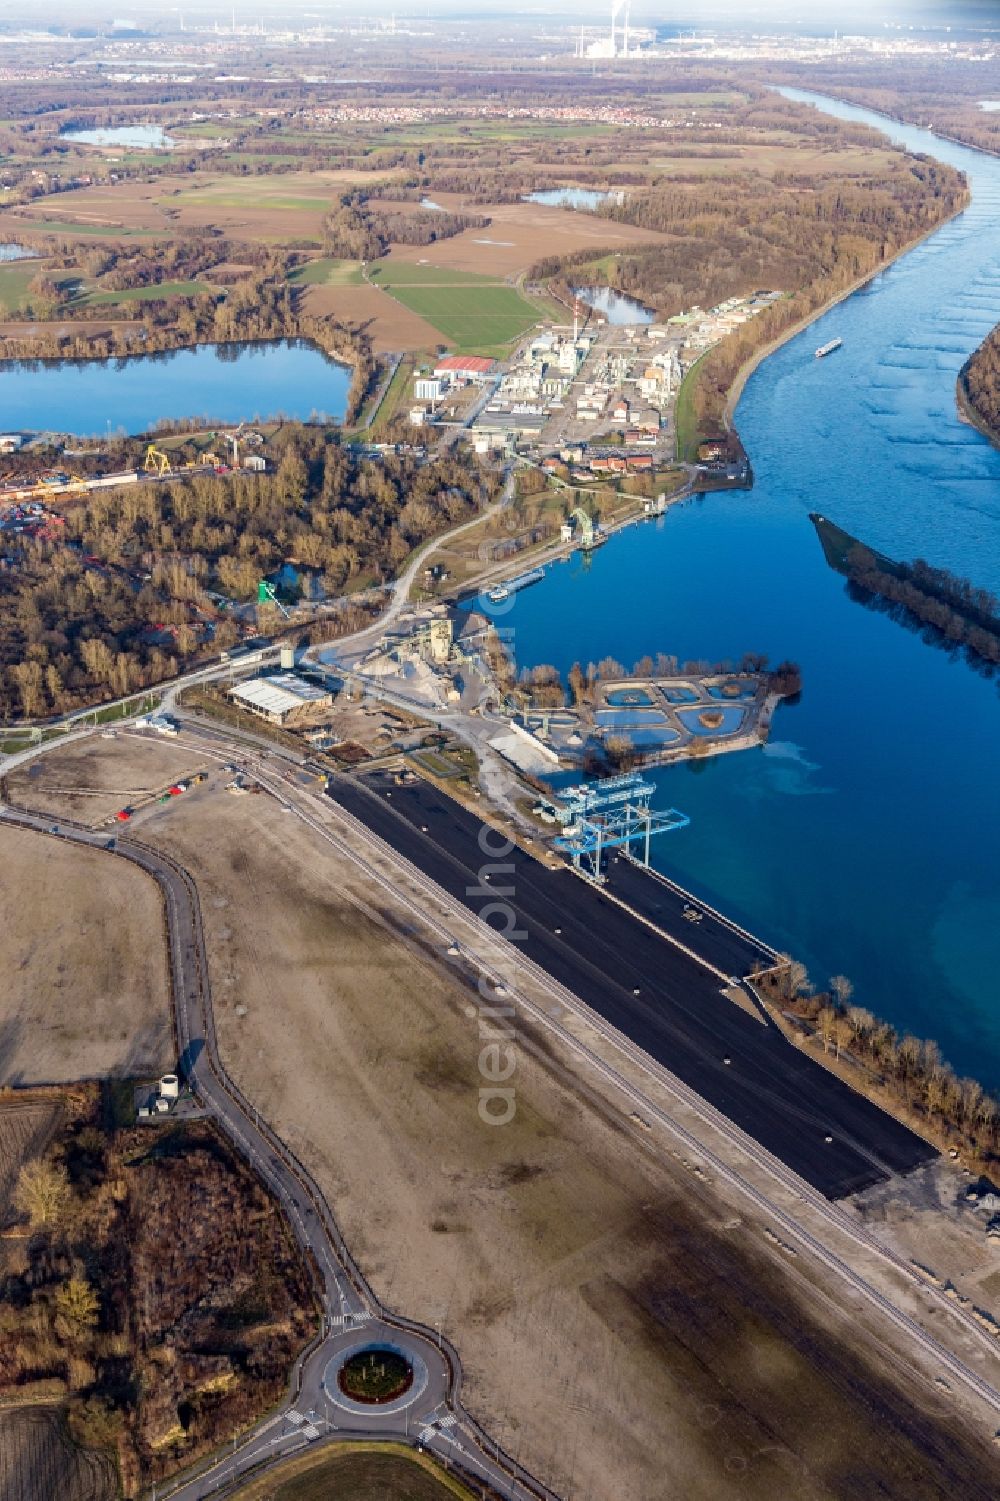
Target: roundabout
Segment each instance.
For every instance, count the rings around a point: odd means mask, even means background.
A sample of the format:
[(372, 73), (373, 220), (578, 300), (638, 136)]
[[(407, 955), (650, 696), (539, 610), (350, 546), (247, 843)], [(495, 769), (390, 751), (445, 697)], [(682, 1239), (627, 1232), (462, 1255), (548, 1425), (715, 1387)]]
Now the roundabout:
[(406, 1348), (391, 1339), (370, 1340), (347, 1343), (327, 1363), (321, 1380), (326, 1398), (345, 1412), (372, 1420), (406, 1411), (422, 1397), (428, 1387), (429, 1375), (427, 1363), (408, 1340)]

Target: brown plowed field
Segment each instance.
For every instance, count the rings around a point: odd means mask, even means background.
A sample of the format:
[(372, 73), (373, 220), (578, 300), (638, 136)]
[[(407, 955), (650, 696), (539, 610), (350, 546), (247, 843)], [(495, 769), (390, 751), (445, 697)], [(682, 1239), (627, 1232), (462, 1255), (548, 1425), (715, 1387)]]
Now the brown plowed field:
[(48, 1407), (0, 1410), (0, 1495), (7, 1501), (113, 1501), (119, 1494), (113, 1465), (105, 1455), (76, 1448), (68, 1438), (59, 1411)]
[(317, 286), (309, 286), (303, 297), (304, 309), (310, 315), (331, 315), (348, 326), (364, 329), (370, 336), (376, 351), (402, 352), (434, 349), (444, 341), (441, 333), (429, 323), (399, 303), (387, 293), (374, 286)]
[(425, 262), (439, 267), (504, 278), (517, 275), (545, 256), (566, 254), (592, 248), (595, 254), (607, 249), (625, 250), (631, 245), (663, 242), (667, 237), (655, 232), (613, 222), (592, 214), (526, 202), (470, 206), (469, 211), (488, 216), (492, 222), (487, 229), (472, 229), (429, 246), (396, 245), (391, 252), (392, 261)]

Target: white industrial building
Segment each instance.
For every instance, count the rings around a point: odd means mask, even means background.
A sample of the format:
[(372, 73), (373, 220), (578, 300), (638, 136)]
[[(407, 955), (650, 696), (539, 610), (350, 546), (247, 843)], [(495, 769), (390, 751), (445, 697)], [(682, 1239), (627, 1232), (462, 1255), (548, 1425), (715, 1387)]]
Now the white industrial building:
[(414, 382), (414, 394), (417, 401), (430, 402), (439, 402), (445, 394), (445, 382), (439, 378), (427, 377), (421, 377)]
[(273, 676), (256, 678), (236, 685), (230, 691), (230, 695), (239, 706), (273, 724), (284, 725), (310, 717), (314, 712), (332, 707), (332, 693), (292, 673), (282, 673)]

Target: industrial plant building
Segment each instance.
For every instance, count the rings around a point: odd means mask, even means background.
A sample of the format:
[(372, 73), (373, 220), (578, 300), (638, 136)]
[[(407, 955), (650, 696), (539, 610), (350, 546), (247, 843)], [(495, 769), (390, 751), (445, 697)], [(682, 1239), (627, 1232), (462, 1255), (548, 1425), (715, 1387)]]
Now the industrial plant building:
[(282, 673), (272, 676), (255, 678), (236, 685), (229, 693), (238, 706), (273, 724), (281, 726), (292, 726), (311, 721), (319, 711), (332, 707), (332, 693), (291, 673)]

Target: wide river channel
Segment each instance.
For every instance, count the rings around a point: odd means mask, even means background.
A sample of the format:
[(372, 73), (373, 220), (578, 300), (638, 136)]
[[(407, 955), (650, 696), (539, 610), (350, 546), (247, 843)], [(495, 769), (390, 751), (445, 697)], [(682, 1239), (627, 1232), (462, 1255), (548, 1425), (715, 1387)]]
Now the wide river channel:
[[(827, 568), (808, 513), (817, 510), (895, 558), (927, 558), (1000, 592), (1000, 453), (956, 415), (955, 382), (961, 364), (1000, 318), (1000, 161), (852, 107), (815, 99), (827, 112), (882, 128), (895, 139), (965, 170), (974, 190), (970, 208), (761, 364), (737, 407), (737, 424), (756, 471), (755, 489), (684, 502), (658, 521), (628, 529), (590, 557), (551, 566), (545, 581), (525, 591), (501, 623), (513, 626), (519, 663), (596, 661), (608, 653), (628, 664), (660, 649), (686, 659), (738, 659), (748, 648), (802, 663), (804, 688), (799, 702), (778, 709), (767, 748), (655, 771), (659, 802), (690, 814), (690, 827), (655, 844), (658, 866), (806, 965), (817, 984), (841, 972), (854, 982), (856, 1000), (905, 1030), (935, 1038), (956, 1069), (1000, 1088), (1000, 701), (997, 684), (886, 616), (850, 599), (843, 579)], [(816, 361), (814, 348), (839, 335), (843, 349)]]

